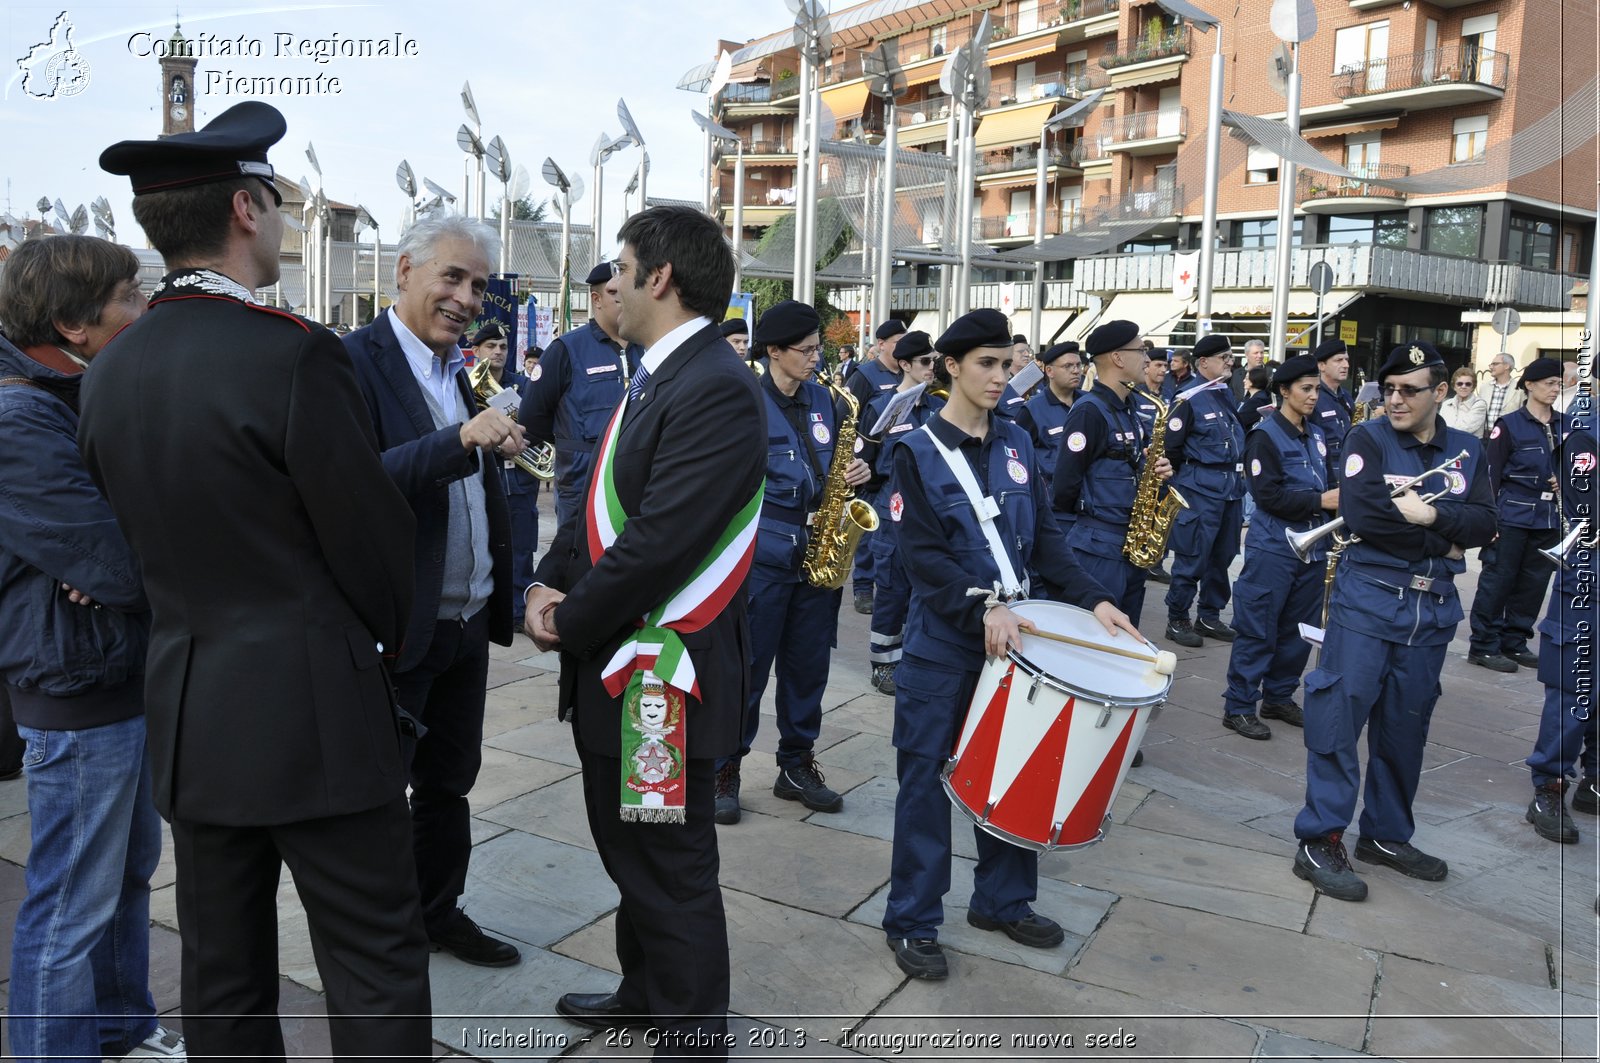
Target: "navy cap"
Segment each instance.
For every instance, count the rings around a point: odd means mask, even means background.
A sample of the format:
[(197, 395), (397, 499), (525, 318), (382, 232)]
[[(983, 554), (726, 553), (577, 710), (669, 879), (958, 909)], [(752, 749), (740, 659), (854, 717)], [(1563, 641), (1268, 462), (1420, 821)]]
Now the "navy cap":
[(1152, 348), (1147, 353), (1149, 361), (1158, 362), (1166, 363), (1173, 352), (1173, 348)]
[(1395, 347), (1391, 352), (1379, 372), (1377, 378), (1380, 384), (1390, 375), (1403, 374), (1434, 366), (1444, 367), (1443, 357), (1432, 344), (1425, 341), (1414, 341)]
[(907, 328), (903, 321), (891, 318), (879, 325), (874, 334), (876, 339), (881, 341), (906, 332)]
[(608, 283), (613, 278), (612, 265), (608, 260), (603, 260), (592, 268), (586, 278), (585, 283), (591, 287)]
[(1012, 346), (1011, 332), (1005, 315), (994, 309), (982, 308), (968, 313), (955, 320), (936, 341), (934, 345), (937, 352), (959, 357), (975, 347), (985, 346), (1004, 347), (1008, 348)]
[(251, 177), (259, 178), (271, 186), (275, 175), (266, 152), (286, 134), (286, 123), (282, 114), (269, 104), (251, 100), (231, 106), (200, 130), (155, 140), (124, 140), (103, 150), (98, 162), (107, 173), (129, 176), (135, 195)]
[(747, 319), (741, 316), (726, 319), (721, 323), (720, 330), (721, 334), (724, 338), (737, 334), (748, 335), (750, 331)]
[(1338, 355), (1348, 353), (1347, 344), (1341, 339), (1335, 337), (1325, 340), (1319, 344), (1312, 353), (1313, 358), (1318, 364)]
[(1271, 383), (1274, 388), (1289, 384), (1306, 376), (1316, 376), (1320, 373), (1316, 360), (1308, 355), (1297, 355), (1288, 358), (1273, 371)]
[(1231, 353), (1231, 344), (1226, 336), (1218, 333), (1211, 333), (1201, 338), (1191, 349), (1191, 358), (1195, 360), (1204, 357)]
[(472, 345), (475, 347), (489, 340), (503, 340), (508, 339), (508, 332), (503, 323), (497, 320), (491, 320), (481, 327), (472, 338)]
[(909, 362), (918, 357), (929, 354), (933, 349), (932, 342), (927, 332), (918, 330), (905, 333), (892, 352), (895, 359), (899, 361)]
[(809, 305), (795, 300), (784, 300), (771, 307), (758, 318), (753, 335), (754, 342), (765, 347), (780, 347), (789, 346), (820, 330), (821, 322), (817, 311)]
[(1044, 364), (1052, 364), (1058, 359), (1069, 353), (1080, 354), (1080, 345), (1074, 341), (1066, 341), (1052, 346), (1039, 356), (1039, 361)]
[(1085, 340), (1084, 349), (1093, 357), (1119, 350), (1126, 347), (1141, 335), (1142, 331), (1138, 325), (1130, 321), (1122, 320), (1113, 320), (1094, 329)]
[(1528, 384), (1552, 377), (1562, 377), (1564, 371), (1562, 361), (1548, 357), (1541, 357), (1532, 361), (1525, 369), (1517, 386), (1526, 392)]

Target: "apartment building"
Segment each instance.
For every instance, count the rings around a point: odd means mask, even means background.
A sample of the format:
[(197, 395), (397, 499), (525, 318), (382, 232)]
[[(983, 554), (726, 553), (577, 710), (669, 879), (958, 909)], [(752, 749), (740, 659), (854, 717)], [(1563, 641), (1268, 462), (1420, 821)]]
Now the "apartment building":
[[(1294, 286), (1289, 305), (1291, 347), (1311, 344), (1319, 305), (1307, 282), (1312, 263), (1327, 261), (1336, 281), (1322, 301), (1321, 333), (1344, 335), (1369, 371), (1401, 336), (1431, 339), (1457, 364), (1471, 360), (1477, 319), (1499, 305), (1549, 316), (1567, 310), (1575, 281), (1590, 272), (1596, 217), (1595, 140), (1532, 173), (1511, 177), (1488, 149), (1523, 134), (1596, 76), (1596, 5), (1590, 0), (1316, 0), (1319, 27), (1299, 49), (1302, 136), (1357, 180), (1301, 170), (1295, 181)], [(1064, 233), (1088, 231), (1105, 212), (1133, 207), (1148, 219), (1141, 233), (1117, 246), (1045, 264), (1043, 341), (1085, 333), (1096, 319), (1131, 317), (1174, 345), (1194, 341), (1195, 306), (1180, 280), (1193, 266), (1179, 254), (1199, 248), (1211, 59), (1219, 37), (1177, 19), (1152, 0), (881, 0), (835, 11), (822, 92), (841, 138), (882, 139), (884, 106), (869, 94), (860, 54), (892, 39), (907, 77), (897, 116), (900, 147), (948, 152), (952, 101), (938, 86), (947, 53), (970, 39), (984, 13), (991, 19), (990, 94), (975, 126), (974, 238), (1001, 254)], [(717, 42), (734, 54), (733, 80), (716, 99), (716, 118), (745, 138), (744, 218), (747, 242), (793, 208), (799, 59), (789, 27), (747, 44)], [(1224, 134), (1219, 188), (1214, 327), (1237, 336), (1265, 335), (1270, 310), (1280, 166), (1276, 155)], [(1270, 0), (1218, 5), (1220, 7), (1225, 109), (1283, 118), (1281, 44), (1269, 28)], [(1034, 187), (1042, 127), (1061, 107), (1102, 86), (1107, 93), (1081, 125), (1046, 137), (1047, 207), (1036, 218)], [(898, 268), (891, 305), (903, 316), (933, 311), (938, 302), (928, 267)], [(1482, 168), (1482, 186), (1450, 193), (1410, 194), (1388, 182), (1445, 168)], [(999, 305), (1003, 292), (1020, 312), (1032, 307), (1030, 275), (988, 269), (972, 305)], [(1508, 343), (1521, 362), (1536, 352), (1576, 348), (1577, 323), (1571, 323)], [(732, 153), (719, 161), (715, 197), (725, 222), (732, 222)], [(703, 83), (703, 70), (685, 75), (684, 88)]]

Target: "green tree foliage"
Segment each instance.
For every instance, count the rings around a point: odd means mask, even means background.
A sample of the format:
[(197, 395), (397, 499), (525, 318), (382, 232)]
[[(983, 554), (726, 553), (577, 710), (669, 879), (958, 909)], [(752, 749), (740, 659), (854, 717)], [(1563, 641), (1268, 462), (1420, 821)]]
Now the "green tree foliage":
[[(818, 270), (823, 269), (837, 259), (848, 247), (852, 230), (841, 206), (833, 198), (820, 200), (817, 219), (819, 239), (829, 233), (836, 233), (834, 239), (819, 252)], [(754, 295), (754, 312), (757, 319), (767, 309), (779, 302), (794, 297), (792, 280), (778, 279), (749, 279), (744, 286)], [(753, 251), (756, 258), (764, 258), (763, 252), (773, 248), (794, 246), (798, 244), (794, 213), (789, 213), (767, 229)], [(827, 299), (827, 289), (818, 284), (814, 289), (809, 300), (820, 316), (824, 333), (831, 321), (848, 316)], [(824, 358), (830, 370), (838, 364), (837, 348), (829, 343), (824, 352)]]

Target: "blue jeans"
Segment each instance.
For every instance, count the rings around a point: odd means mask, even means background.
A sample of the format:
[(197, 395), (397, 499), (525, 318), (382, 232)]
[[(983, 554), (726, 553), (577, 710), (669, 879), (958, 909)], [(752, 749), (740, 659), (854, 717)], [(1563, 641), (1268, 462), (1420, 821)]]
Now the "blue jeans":
[(149, 881), (160, 856), (161, 834), (153, 802), (143, 716), (76, 732), (19, 728), (27, 746), (25, 756), (32, 846), (26, 869), (27, 896), (18, 912), (13, 940), (10, 991), (10, 1046), (19, 1059), (81, 1060), (96, 1063), (104, 1056), (121, 1056), (154, 1032), (156, 1010), (148, 987)]

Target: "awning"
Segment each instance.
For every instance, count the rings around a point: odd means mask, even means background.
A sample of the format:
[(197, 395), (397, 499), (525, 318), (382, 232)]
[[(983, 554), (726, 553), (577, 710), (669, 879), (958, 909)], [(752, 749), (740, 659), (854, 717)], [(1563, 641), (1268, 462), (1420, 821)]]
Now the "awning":
[(1109, 79), (1112, 89), (1118, 90), (1171, 80), (1179, 78), (1185, 57), (1177, 57), (1173, 60), (1152, 65), (1140, 69), (1132, 70), (1125, 74), (1121, 72), (1123, 68), (1116, 69), (1109, 72)]
[(1313, 139), (1336, 136), (1342, 136), (1357, 133), (1393, 129), (1399, 125), (1399, 116), (1386, 118), (1358, 121), (1346, 122), (1301, 130), (1301, 136), (1306, 139)]
[(1056, 50), (1056, 36), (1052, 34), (1041, 38), (1020, 42), (1014, 42), (1008, 46), (992, 46), (987, 54), (986, 65), (993, 66), (999, 63), (1020, 61)]
[(931, 119), (924, 122), (897, 126), (896, 144), (902, 148), (920, 146), (946, 139), (947, 121), (943, 119)]
[(844, 123), (861, 117), (868, 95), (869, 84), (865, 79), (824, 89), (820, 94), (823, 104), (831, 111), (836, 122)]
[(1085, 313), (1081, 314), (1060, 337), (1060, 341), (1071, 339), (1081, 342), (1094, 327), (1115, 320), (1132, 321), (1145, 330), (1145, 335), (1158, 345), (1164, 345), (1170, 334), (1186, 313), (1193, 311), (1194, 299), (1180, 300), (1173, 297), (1170, 291), (1160, 292), (1132, 292), (1116, 294), (1098, 316)]
[[(1047, 309), (1041, 311), (1041, 325), (1039, 335), (1032, 337), (1035, 353), (1041, 353), (1054, 343), (1063, 342), (1067, 339), (1068, 329), (1064, 327), (1077, 315), (1082, 315), (1082, 311), (1074, 308), (1062, 309)], [(1010, 319), (1014, 333), (1029, 334), (1032, 329), (1032, 309), (1023, 309), (1013, 313)], [(1057, 336), (1058, 329), (1062, 333)]]
[(1061, 101), (1053, 98), (1016, 108), (989, 113), (983, 119), (974, 137), (974, 146), (978, 149), (1038, 140), (1044, 123)]
[(942, 71), (944, 57), (940, 56), (938, 61), (926, 61), (926, 65), (906, 69), (905, 73), (907, 88), (933, 82), (938, 80)]
[(990, 179), (980, 175), (976, 180), (987, 189), (1002, 189), (1016, 187), (1033, 187), (1036, 183), (1036, 173), (1033, 169), (1029, 168), (1027, 173), (1010, 175), (1003, 178)]

